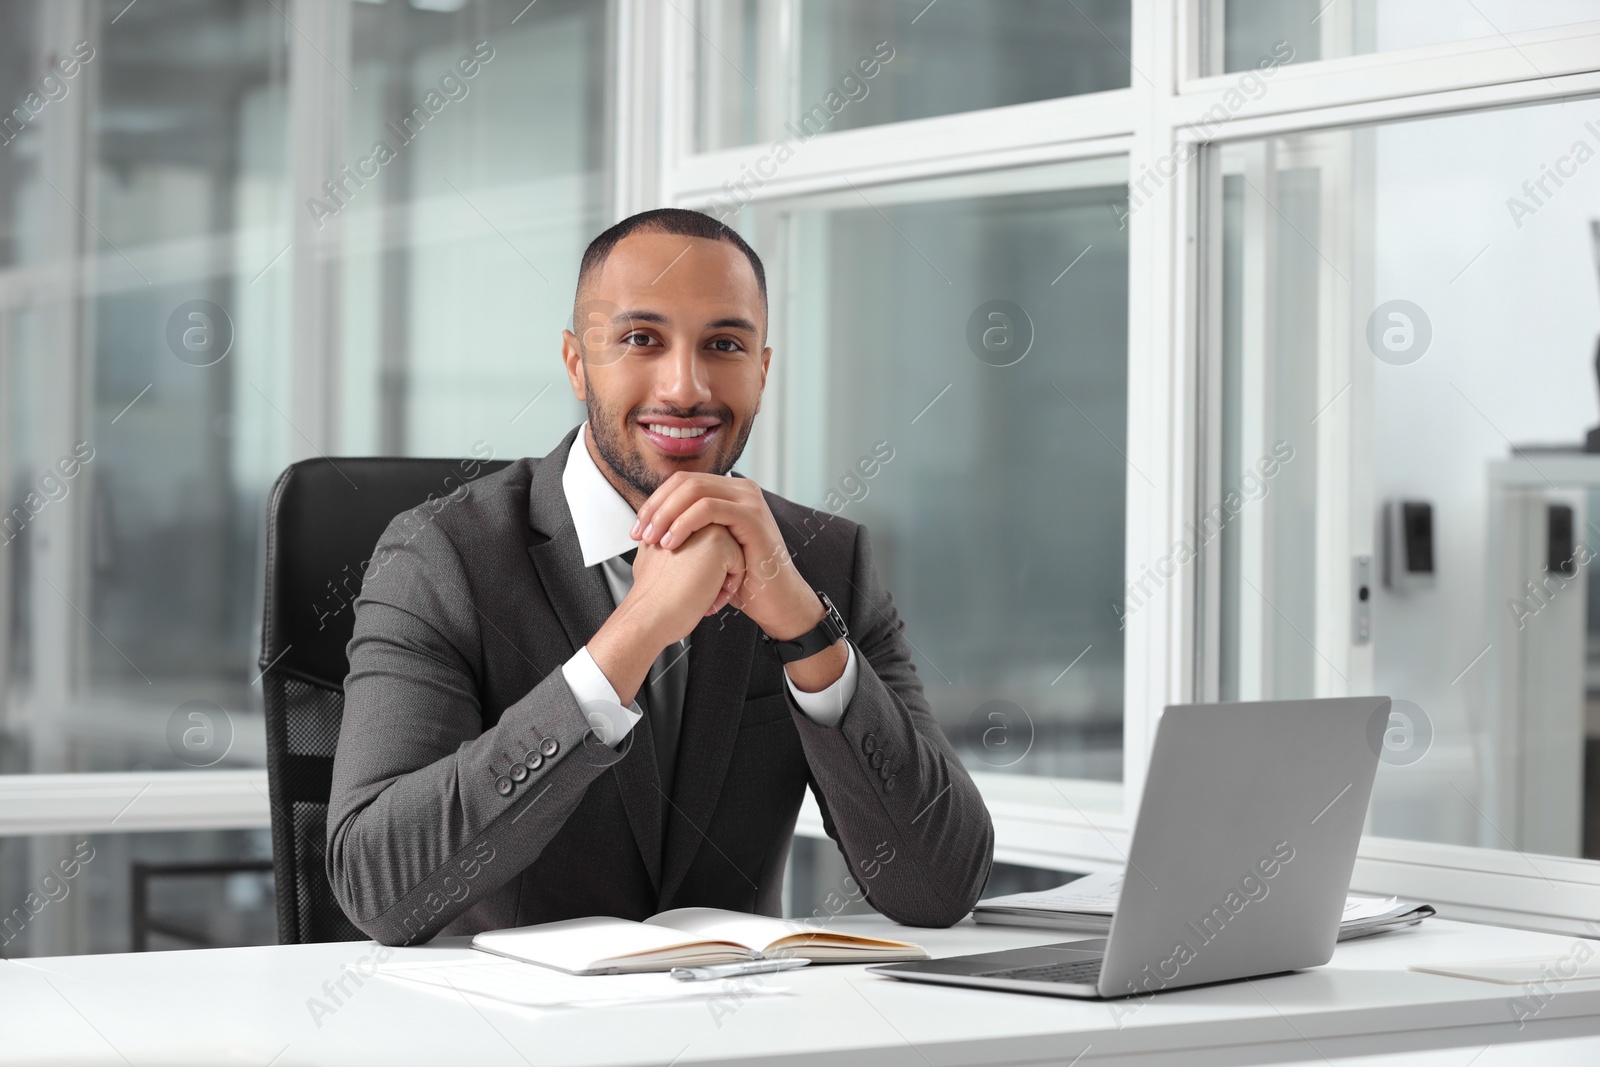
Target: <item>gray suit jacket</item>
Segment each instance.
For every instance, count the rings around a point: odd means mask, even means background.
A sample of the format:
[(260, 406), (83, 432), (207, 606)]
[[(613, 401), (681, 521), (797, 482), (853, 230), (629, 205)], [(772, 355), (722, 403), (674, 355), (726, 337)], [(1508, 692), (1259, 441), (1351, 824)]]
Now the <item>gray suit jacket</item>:
[(478, 481), (436, 512), (425, 506), (395, 518), (378, 544), (358, 599), (327, 826), (327, 872), (337, 900), (358, 927), (386, 945), (595, 914), (640, 919), (677, 906), (710, 906), (779, 916), (785, 863), (804, 789), (812, 787), (831, 835), (871, 904), (890, 918), (912, 925), (947, 926), (968, 913), (988, 878), (994, 835), (985, 804), (929, 711), (892, 597), (879, 579), (864, 526), (765, 494), (800, 573), (839, 606), (858, 654), (858, 687), (837, 728), (814, 724), (795, 705), (775, 654), (757, 641), (757, 626), (731, 607), (702, 621), (691, 636), (689, 675), (673, 796), (661, 793), (648, 715), (616, 751), (600, 744), (559, 670), (615, 608), (599, 567), (584, 567), (560, 478), (576, 428), (544, 459), (524, 459)]

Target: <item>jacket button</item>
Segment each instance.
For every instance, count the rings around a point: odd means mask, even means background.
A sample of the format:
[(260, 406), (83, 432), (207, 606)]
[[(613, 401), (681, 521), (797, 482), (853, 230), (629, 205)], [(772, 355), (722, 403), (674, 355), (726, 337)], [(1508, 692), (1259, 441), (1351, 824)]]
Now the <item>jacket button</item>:
[(541, 743), (539, 747), (541, 753), (547, 757), (553, 757), (558, 753), (560, 748), (559, 743), (554, 737), (547, 737)]
[(895, 791), (896, 785), (896, 777), (890, 774), (884, 781), (883, 788), (886, 793), (891, 793)]
[(884, 766), (879, 768), (879, 772), (880, 778), (886, 782), (892, 778), (889, 766)]
[(510, 796), (515, 787), (512, 781), (509, 777), (502, 775), (496, 779), (496, 788), (499, 794), (503, 796)]
[(869, 762), (873, 768), (878, 768), (882, 766), (885, 758), (883, 751), (875, 751), (870, 755)]
[(527, 753), (526, 760), (526, 764), (530, 771), (537, 771), (542, 765), (544, 758), (537, 750), (531, 750)]
[(529, 772), (528, 768), (522, 763), (517, 763), (512, 765), (508, 773), (511, 779), (517, 783), (521, 783), (527, 779)]
[(869, 733), (865, 735), (862, 741), (862, 746), (863, 752), (869, 756), (875, 752), (877, 748), (877, 740), (874, 734)]

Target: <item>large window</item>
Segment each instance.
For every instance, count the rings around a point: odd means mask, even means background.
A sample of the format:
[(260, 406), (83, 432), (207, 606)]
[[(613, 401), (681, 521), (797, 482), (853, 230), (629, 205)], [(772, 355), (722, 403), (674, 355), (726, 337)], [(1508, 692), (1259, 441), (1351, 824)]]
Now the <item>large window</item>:
[[(8, 199), (0, 207), (20, 236), (0, 314), (12, 341), (4, 350), (12, 418), (6, 420), (4, 572), (10, 590), (9, 669), (0, 681), (9, 726), (5, 769), (40, 773), (256, 763), (261, 761), (260, 720), (249, 696), (264, 489), (289, 457), (289, 428), (271, 409), (287, 407), (288, 287), (267, 267), (289, 240), (287, 23), (263, 0), (224, 7), (149, 5), (124, 12), (116, 5), (5, 5), (0, 18), (15, 19), (19, 110), (10, 112), (15, 138), (0, 149)], [(173, 750), (166, 739), (169, 721), (184, 704), (200, 709), (216, 742), (199, 754)]]
[(937, 716), (972, 770), (1119, 780), (1122, 772), (1122, 585), (1126, 464), (1127, 242), (1112, 206), (1126, 198), (1125, 164), (1112, 159), (988, 176), (875, 188), (781, 205), (770, 251), (783, 267), (783, 331), (775, 340), (782, 379), (781, 492), (799, 501), (866, 524), (917, 655), (917, 667)]
[[(108, 886), (129, 884), (133, 862), (243, 867), (151, 887), (153, 910), (183, 918), (184, 900), (232, 900), (238, 932), (254, 928), (266, 801), (255, 665), (264, 495), (284, 464), (318, 454), (541, 455), (581, 417), (557, 361), (581, 247), (612, 220), (667, 203), (733, 220), (768, 259), (775, 373), (742, 470), (776, 491), (868, 525), (932, 703), (989, 800), (1005, 869), (1088, 870), (1120, 863), (1162, 709), (1191, 700), (1384, 692), (1396, 697), (1357, 887), (1431, 898), (1450, 913), (1546, 926), (1600, 919), (1598, 794), (1600, 595), (1587, 559), (1600, 543), (1600, 482), (1581, 443), (1600, 419), (1593, 373), (1600, 6), (1590, 0), (1181, 0), (785, 0), (229, 0), (0, 0), (0, 682), (0, 892), (94, 836), (152, 830), (149, 849), (106, 847)], [(75, 908), (48, 908), (29, 935), (28, 952), (92, 948)], [(832, 878), (828, 850), (800, 847), (792, 900)], [(180, 744), (194, 712), (211, 726), (200, 752)], [(820, 817), (806, 808), (799, 833), (820, 838)]]
[[(258, 689), (264, 516), (270, 484), (289, 462), (317, 454), (469, 455), (480, 441), (500, 457), (544, 453), (582, 416), (560, 372), (559, 350), (582, 246), (611, 219), (614, 7), (575, 0), (292, 4), (270, 0), (211, 3), (9, 0), (0, 4), (0, 707), (0, 774), (46, 776), (131, 772), (84, 821), (100, 855), (73, 900), (42, 911), (6, 954), (120, 950), (145, 918), (151, 948), (185, 943), (159, 929), (190, 929), (190, 944), (247, 942), (271, 935), (271, 877), (258, 869), (267, 852), (263, 732)], [(208, 801), (156, 820), (138, 817), (158, 772), (237, 775), (250, 768), (261, 811), (236, 829), (205, 830)], [(28, 829), (59, 825), (48, 798), (32, 818), (4, 819), (0, 910), (7, 911), (81, 839)], [(174, 832), (118, 837), (125, 826)]]
[[(0, 189), (12, 268), (0, 313), (5, 394), (3, 585), (9, 594), (0, 687), (9, 726), (0, 766), (13, 773), (260, 765), (264, 755), (256, 687), (263, 514), (271, 482), (291, 460), (314, 454), (467, 455), (479, 441), (500, 456), (543, 453), (581, 416), (559, 369), (559, 332), (568, 321), (578, 254), (609, 216), (611, 135), (605, 78), (612, 16), (604, 3), (337, 4), (292, 25), (282, 4), (250, 0), (233, 5), (4, 4), (5, 42), (20, 61), (5, 72), (19, 106), (0, 151)], [(202, 753), (173, 746), (197, 713), (209, 742)], [(298, 89), (289, 84), (292, 50), (312, 65)], [(292, 110), (295, 91), (317, 105)]]

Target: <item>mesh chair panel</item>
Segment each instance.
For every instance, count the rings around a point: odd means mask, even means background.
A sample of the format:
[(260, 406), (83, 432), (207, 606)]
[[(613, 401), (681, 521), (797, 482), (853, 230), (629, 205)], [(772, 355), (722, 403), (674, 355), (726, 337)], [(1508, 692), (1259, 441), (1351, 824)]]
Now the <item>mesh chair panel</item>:
[(305, 904), (298, 917), (301, 943), (367, 939), (366, 935), (352, 924), (335, 899), (325, 873), (325, 841), (328, 804), (303, 801), (291, 805), (295, 851), (300, 859), (294, 893)]
[(332, 758), (336, 750), (341, 725), (344, 701), (342, 689), (333, 690), (292, 678), (286, 678), (284, 688), (288, 751), (292, 754)]
[(334, 900), (326, 875), (326, 822), (334, 756), (343, 710), (343, 693), (269, 670), (263, 678), (269, 733), (269, 768), (280, 935), (280, 942), (297, 943), (365, 939)]

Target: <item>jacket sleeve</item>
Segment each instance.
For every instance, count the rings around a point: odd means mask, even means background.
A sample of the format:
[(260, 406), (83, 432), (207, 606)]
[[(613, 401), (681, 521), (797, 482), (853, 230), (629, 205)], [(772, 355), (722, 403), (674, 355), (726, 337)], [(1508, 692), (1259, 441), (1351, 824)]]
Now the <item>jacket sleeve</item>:
[(356, 926), (385, 945), (424, 942), (533, 862), (579, 804), (589, 784), (621, 756), (598, 742), (559, 668), (550, 671), (487, 729), (479, 697), (484, 644), (480, 621), (459, 555), (436, 523), (409, 523), (410, 513), (394, 520), (379, 541), (358, 598), (327, 822), (327, 872), (335, 897)]
[(842, 850), (851, 873), (878, 912), (907, 925), (942, 927), (958, 922), (973, 908), (987, 880), (993, 857), (994, 831), (984, 801), (932, 715), (893, 599), (877, 573), (866, 528), (857, 527), (848, 626), (860, 663), (856, 690), (837, 726), (822, 726), (806, 717), (789, 696), (826, 830)]

